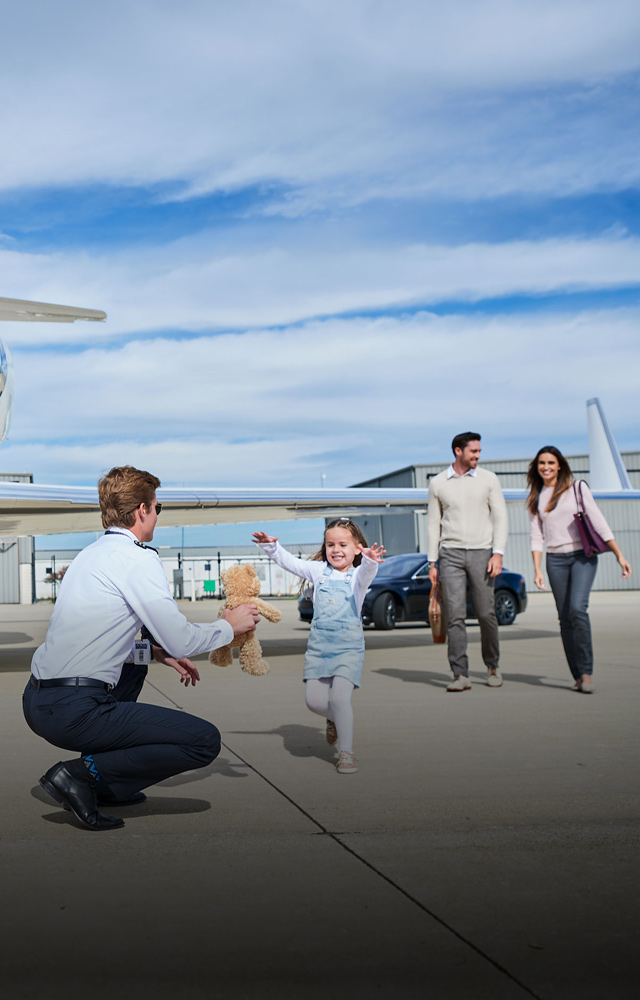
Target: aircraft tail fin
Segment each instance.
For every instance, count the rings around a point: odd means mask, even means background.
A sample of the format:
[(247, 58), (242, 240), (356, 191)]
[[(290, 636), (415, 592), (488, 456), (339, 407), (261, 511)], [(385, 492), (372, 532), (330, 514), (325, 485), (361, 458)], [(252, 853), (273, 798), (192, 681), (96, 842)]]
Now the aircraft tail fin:
[(587, 414), (590, 462), (590, 483), (593, 490), (608, 490), (633, 489), (630, 479), (614, 437), (606, 418), (599, 399), (595, 397), (587, 401)]

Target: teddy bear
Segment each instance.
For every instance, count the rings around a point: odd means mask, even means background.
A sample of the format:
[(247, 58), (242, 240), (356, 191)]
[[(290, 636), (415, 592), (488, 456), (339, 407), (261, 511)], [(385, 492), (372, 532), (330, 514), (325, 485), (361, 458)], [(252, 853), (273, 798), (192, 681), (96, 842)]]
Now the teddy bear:
[[(252, 603), (257, 605), (260, 614), (273, 623), (281, 621), (281, 612), (273, 606), (259, 599), (260, 582), (253, 566), (249, 564), (233, 565), (221, 574), (226, 597), (217, 617), (221, 617), (225, 609), (232, 610), (242, 604)], [(229, 644), (211, 651), (208, 657), (212, 663), (219, 666), (229, 666), (233, 660), (232, 647), (238, 647), (241, 670), (253, 675), (263, 675), (269, 672), (269, 665), (262, 657), (262, 650), (255, 631), (236, 636)]]

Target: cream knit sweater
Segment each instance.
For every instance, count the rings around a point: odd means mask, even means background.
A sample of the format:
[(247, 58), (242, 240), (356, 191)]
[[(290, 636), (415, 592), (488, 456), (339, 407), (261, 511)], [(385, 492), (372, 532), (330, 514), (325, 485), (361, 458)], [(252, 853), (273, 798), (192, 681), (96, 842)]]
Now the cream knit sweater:
[(489, 549), (504, 552), (507, 540), (508, 524), (506, 505), (497, 476), (492, 472), (477, 467), (475, 476), (469, 475), (447, 479), (447, 471), (440, 473), (429, 483), (428, 526), (428, 556), (430, 560), (437, 560), (440, 548)]

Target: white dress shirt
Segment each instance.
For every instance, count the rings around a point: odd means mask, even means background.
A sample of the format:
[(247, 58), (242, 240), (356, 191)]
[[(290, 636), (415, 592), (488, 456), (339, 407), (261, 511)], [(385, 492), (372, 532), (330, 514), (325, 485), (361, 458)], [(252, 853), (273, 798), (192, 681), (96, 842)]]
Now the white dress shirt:
[(156, 552), (139, 544), (134, 534), (126, 528), (118, 527), (112, 529), (78, 554), (64, 576), (44, 643), (35, 651), (32, 662), (32, 674), (42, 680), (63, 677), (91, 677), (113, 685), (118, 682), (123, 664), (130, 656), (135, 636), (144, 623), (163, 649), (176, 658), (190, 657), (227, 644), (233, 639), (233, 628), (225, 619), (206, 625), (189, 623), (171, 595), (161, 562)]
[(462, 478), (465, 476), (471, 476), (475, 477), (477, 472), (477, 468), (470, 468), (460, 476), (460, 474), (456, 472), (452, 463), (448, 468), (446, 472), (446, 477), (448, 481), (451, 478)]

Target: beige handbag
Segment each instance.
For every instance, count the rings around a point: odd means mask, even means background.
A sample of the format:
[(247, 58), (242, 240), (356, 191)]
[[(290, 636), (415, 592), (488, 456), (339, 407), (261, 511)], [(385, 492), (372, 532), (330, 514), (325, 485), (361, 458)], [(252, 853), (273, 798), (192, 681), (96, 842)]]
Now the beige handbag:
[(440, 585), (439, 580), (431, 589), (428, 608), (429, 619), (434, 643), (439, 644), (446, 642), (447, 632), (447, 625), (446, 616), (443, 605)]

